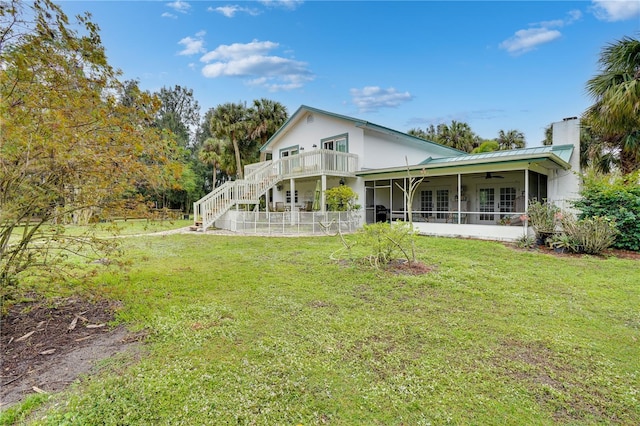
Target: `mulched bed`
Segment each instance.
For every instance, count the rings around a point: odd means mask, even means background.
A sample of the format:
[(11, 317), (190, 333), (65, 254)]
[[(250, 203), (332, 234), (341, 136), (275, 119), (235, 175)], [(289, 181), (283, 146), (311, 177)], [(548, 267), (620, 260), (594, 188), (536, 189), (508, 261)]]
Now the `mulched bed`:
[(63, 389), (80, 375), (90, 371), (96, 360), (105, 358), (123, 350), (129, 344), (139, 339), (139, 336), (132, 336), (122, 327), (110, 327), (109, 322), (113, 320), (118, 303), (104, 300), (93, 302), (78, 297), (51, 301), (36, 300), (13, 305), (2, 318), (0, 330), (1, 363), (0, 368), (0, 409), (20, 400), (27, 394), (35, 392), (46, 393), (55, 392)]

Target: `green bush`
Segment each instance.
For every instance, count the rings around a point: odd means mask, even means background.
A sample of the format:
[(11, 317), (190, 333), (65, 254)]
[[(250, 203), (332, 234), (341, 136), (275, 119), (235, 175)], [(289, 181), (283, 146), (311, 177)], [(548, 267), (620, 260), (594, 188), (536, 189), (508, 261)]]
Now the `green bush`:
[(613, 245), (616, 248), (640, 251), (640, 171), (630, 175), (619, 177), (589, 175), (584, 178), (583, 188), (580, 193), (581, 199), (575, 202), (574, 206), (581, 211), (579, 219), (598, 217), (605, 217), (615, 220), (616, 226), (619, 233)]
[(381, 222), (382, 223), (368, 224), (364, 225), (362, 229), (354, 235), (355, 243), (351, 254), (354, 258), (367, 260), (373, 265), (377, 267), (399, 259), (413, 260), (412, 256), (415, 234), (409, 223), (398, 221), (392, 224)]
[(599, 254), (614, 244), (616, 237), (618, 233), (615, 222), (606, 217), (597, 217), (585, 218), (576, 220), (573, 215), (565, 215), (562, 219), (562, 226), (564, 235), (566, 236), (567, 248), (575, 252), (581, 252), (589, 254)]
[(537, 238), (545, 239), (556, 231), (558, 220), (558, 215), (560, 212), (560, 208), (548, 202), (541, 202), (536, 200), (532, 200), (529, 205), (528, 208), (527, 220), (534, 231)]
[(359, 210), (360, 206), (356, 202), (358, 198), (358, 194), (351, 188), (345, 185), (341, 185), (326, 190), (325, 192), (326, 202), (330, 211), (344, 211)]

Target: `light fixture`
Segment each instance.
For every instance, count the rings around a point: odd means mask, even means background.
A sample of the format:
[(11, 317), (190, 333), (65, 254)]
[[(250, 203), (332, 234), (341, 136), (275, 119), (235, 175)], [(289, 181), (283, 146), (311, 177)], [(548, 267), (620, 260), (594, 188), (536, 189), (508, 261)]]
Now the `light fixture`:
[(345, 181), (344, 178), (341, 178), (339, 182), (340, 185), (345, 185)]
[(313, 148), (317, 148), (317, 144), (313, 144), (312, 146)]

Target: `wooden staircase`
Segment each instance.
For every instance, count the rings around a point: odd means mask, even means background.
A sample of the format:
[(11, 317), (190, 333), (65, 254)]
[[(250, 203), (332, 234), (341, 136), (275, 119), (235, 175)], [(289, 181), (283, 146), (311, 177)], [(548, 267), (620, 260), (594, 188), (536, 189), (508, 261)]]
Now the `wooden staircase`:
[(195, 231), (205, 231), (210, 227), (231, 208), (238, 205), (258, 205), (261, 196), (278, 183), (282, 178), (278, 172), (278, 162), (266, 161), (265, 164), (253, 170), (243, 180), (228, 181), (194, 203), (194, 225), (189, 228)]

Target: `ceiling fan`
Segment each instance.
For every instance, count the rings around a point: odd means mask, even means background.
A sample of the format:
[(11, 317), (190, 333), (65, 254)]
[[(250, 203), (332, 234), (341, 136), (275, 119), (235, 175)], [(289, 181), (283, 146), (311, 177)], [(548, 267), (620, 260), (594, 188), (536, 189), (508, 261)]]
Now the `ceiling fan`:
[(505, 177), (500, 175), (495, 175), (490, 172), (486, 172), (484, 179), (502, 179)]

